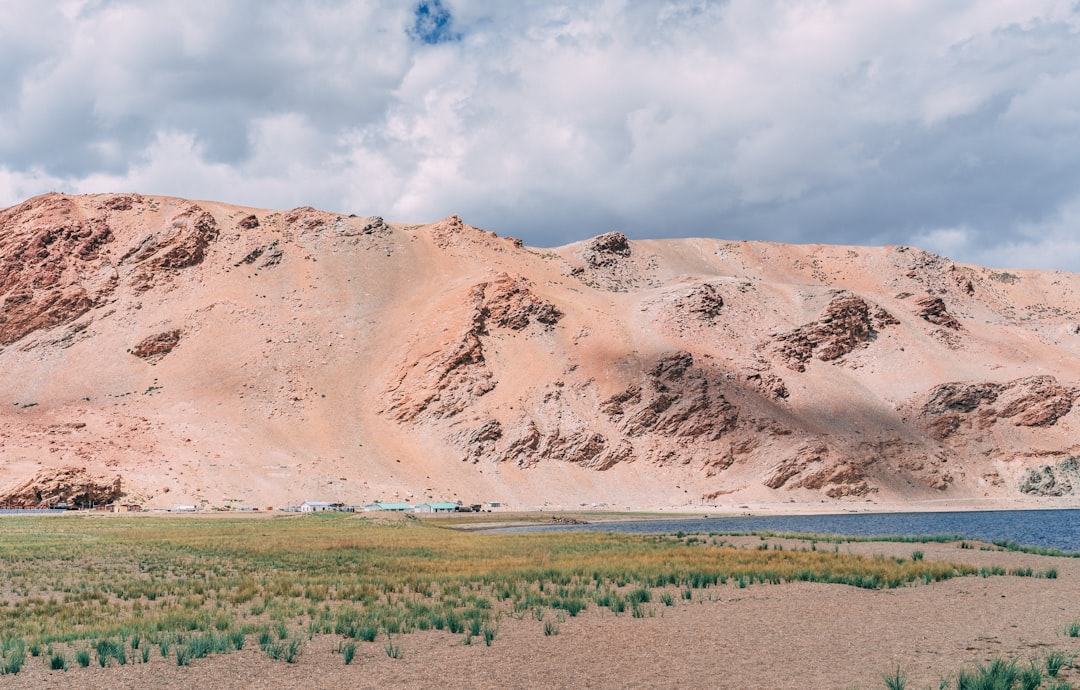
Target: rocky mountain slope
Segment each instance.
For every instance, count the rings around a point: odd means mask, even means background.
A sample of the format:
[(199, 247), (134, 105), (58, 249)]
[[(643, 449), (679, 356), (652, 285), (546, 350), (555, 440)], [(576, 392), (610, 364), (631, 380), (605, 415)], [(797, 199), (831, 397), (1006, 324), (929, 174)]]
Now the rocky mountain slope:
[(855, 248), (693, 239), (631, 242), (616, 232), (557, 249), (536, 249), (449, 218), (429, 225), (406, 225), (303, 208), (273, 211), (134, 194), (83, 196), (49, 194), (0, 212), (0, 486), (21, 503), (79, 496), (78, 476), (95, 492), (121, 483), (130, 500), (148, 504), (279, 505), (317, 499), (358, 503), (375, 499), (500, 501), (510, 506), (688, 507), (748, 503), (1024, 499), (1080, 493), (1076, 470), (1080, 447), (1080, 275), (1062, 272), (1000, 271), (965, 265), (910, 247)]

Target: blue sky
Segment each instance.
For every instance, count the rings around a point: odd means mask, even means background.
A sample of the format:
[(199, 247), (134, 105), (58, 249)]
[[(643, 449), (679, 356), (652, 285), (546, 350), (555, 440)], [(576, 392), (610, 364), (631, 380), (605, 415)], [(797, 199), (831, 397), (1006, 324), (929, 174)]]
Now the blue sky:
[(0, 0), (0, 207), (52, 189), (69, 192), (141, 191), (273, 208), (304, 205), (420, 223), (459, 213), (467, 222), (541, 246), (559, 245), (615, 229), (637, 238), (700, 236), (810, 243), (916, 245), (967, 263), (1080, 271), (1080, 8), (1070, 0), (905, 0), (689, 0), (558, 2), (255, 0), (216, 3), (173, 0)]

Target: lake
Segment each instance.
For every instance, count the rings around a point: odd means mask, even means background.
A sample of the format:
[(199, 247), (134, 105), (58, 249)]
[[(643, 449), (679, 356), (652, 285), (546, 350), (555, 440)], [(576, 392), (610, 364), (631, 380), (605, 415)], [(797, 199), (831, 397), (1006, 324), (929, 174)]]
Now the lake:
[(492, 531), (497, 532), (572, 531), (599, 531), (658, 534), (663, 533), (748, 532), (763, 531), (860, 536), (927, 535), (958, 535), (968, 539), (986, 541), (1008, 540), (1024, 545), (1080, 552), (1080, 509), (1057, 509), (1053, 510), (1024, 510), (914, 513), (847, 514), (795, 516), (759, 516), (666, 520), (648, 520), (577, 525), (547, 525), (507, 528)]

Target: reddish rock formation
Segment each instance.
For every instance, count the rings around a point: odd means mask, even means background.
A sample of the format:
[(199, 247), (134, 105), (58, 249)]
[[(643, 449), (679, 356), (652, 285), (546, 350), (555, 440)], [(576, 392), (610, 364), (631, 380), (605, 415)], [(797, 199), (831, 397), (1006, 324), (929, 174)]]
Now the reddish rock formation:
[(918, 299), (915, 303), (918, 308), (917, 315), (931, 323), (955, 330), (959, 330), (961, 327), (960, 323), (947, 311), (945, 303), (940, 297), (930, 296), (926, 296)]
[(655, 433), (663, 436), (714, 441), (733, 428), (738, 420), (738, 410), (711, 386), (706, 373), (694, 367), (694, 358), (690, 352), (676, 352), (661, 357), (652, 368), (647, 371), (644, 382), (610, 398), (600, 408), (612, 410), (612, 419), (618, 417), (617, 427), (630, 438)]
[(531, 283), (523, 278), (502, 274), (494, 280), (478, 284), (469, 291), (466, 304), (470, 305), (468, 323), (456, 338), (425, 358), (419, 365), (407, 367), (390, 389), (392, 400), (391, 409), (397, 421), (412, 421), (425, 412), (436, 417), (448, 417), (459, 413), (475, 399), (491, 391), (497, 384), (490, 370), (486, 367), (482, 336), (488, 335), (490, 327), (521, 330), (534, 323), (545, 329), (552, 327), (562, 315), (557, 307), (533, 293)]
[(685, 295), (677, 300), (675, 304), (677, 309), (707, 323), (713, 323), (719, 316), (724, 305), (724, 301), (717, 287), (709, 283), (704, 283), (696, 286)]
[(825, 308), (817, 321), (803, 326), (775, 338), (774, 349), (787, 363), (788, 368), (801, 372), (806, 370), (806, 362), (815, 357), (823, 361), (835, 360), (872, 341), (881, 328), (898, 323), (889, 313), (880, 307), (873, 309), (860, 297), (845, 292), (833, 298)]
[(1045, 375), (1022, 378), (1005, 383), (982, 382), (966, 383), (948, 383), (937, 386), (928, 393), (921, 410), (922, 422), (934, 438), (943, 441), (962, 429), (987, 429), (1000, 422), (1007, 420), (1016, 426), (1037, 427), (1052, 426), (1063, 416), (1069, 413), (1080, 392), (1080, 388), (1060, 385), (1054, 377)]
[(595, 267), (603, 267), (610, 266), (618, 262), (620, 258), (628, 257), (631, 253), (631, 248), (625, 235), (618, 232), (611, 232), (596, 237), (587, 245), (583, 253), (582, 257), (588, 265)]
[(121, 488), (121, 478), (117, 476), (111, 480), (93, 476), (82, 467), (63, 467), (56, 469), (46, 469), (39, 472), (32, 478), (0, 493), (0, 504), (28, 507), (55, 507), (59, 502), (75, 507), (88, 507), (92, 505), (112, 503), (123, 495)]
[(99, 274), (102, 268), (102, 250), (114, 240), (110, 225), (102, 218), (87, 218), (68, 196), (51, 193), (0, 212), (0, 346), (14, 342), (35, 331), (70, 322), (84, 314), (114, 288), (110, 279), (87, 281), (82, 276)]
[(150, 336), (144, 339), (130, 351), (133, 355), (152, 362), (158, 361), (173, 350), (180, 341), (182, 332), (178, 329), (174, 329)]

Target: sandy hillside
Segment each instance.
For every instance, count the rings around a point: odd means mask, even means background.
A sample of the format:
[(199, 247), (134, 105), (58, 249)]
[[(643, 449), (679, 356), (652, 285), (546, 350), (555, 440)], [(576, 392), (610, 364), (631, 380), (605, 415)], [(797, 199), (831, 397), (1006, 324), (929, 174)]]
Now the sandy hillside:
[(617, 232), (556, 249), (536, 249), (449, 218), (429, 225), (405, 225), (302, 208), (283, 212), (133, 194), (74, 197), (53, 193), (0, 212), (0, 487), (13, 502), (110, 500), (120, 493), (147, 506), (281, 506), (309, 499), (361, 503), (377, 499), (497, 501), (514, 508), (701, 508), (767, 504), (913, 505), (981, 501), (1075, 504), (1080, 450), (1080, 274), (967, 267), (914, 248), (805, 246), (699, 239), (630, 242)]

